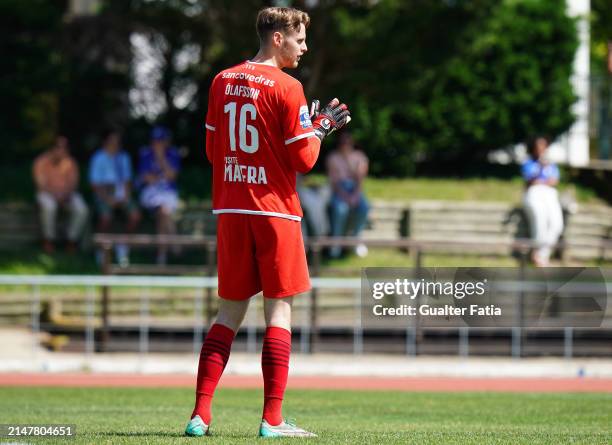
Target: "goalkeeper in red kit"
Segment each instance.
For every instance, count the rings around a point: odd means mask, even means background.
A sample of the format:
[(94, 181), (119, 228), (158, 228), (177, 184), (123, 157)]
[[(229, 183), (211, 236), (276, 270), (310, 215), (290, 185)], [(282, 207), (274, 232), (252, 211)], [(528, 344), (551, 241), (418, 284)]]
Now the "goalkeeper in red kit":
[(233, 339), (243, 320), (251, 297), (263, 290), (266, 327), (261, 359), (264, 385), (264, 403), (259, 435), (264, 437), (309, 436), (313, 434), (283, 420), (282, 403), (287, 382), (291, 344), (291, 308), (293, 297), (311, 289), (300, 223), (302, 212), (296, 190), (296, 173), (306, 173), (315, 165), (323, 139), (330, 133), (344, 126), (351, 119), (347, 106), (334, 99), (320, 111), (309, 111), (301, 83), (281, 70), (296, 67), (306, 51), (306, 32), (310, 19), (306, 13), (292, 8), (271, 7), (259, 11), (256, 26), (261, 48), (254, 58), (218, 73), (210, 88), (206, 127), (206, 156), (213, 166), (213, 213), (218, 214), (218, 270), (219, 312), (207, 335), (201, 350), (198, 370), (195, 407), (185, 433), (191, 436), (207, 435), (211, 421), (211, 405), (215, 389), (228, 360)]

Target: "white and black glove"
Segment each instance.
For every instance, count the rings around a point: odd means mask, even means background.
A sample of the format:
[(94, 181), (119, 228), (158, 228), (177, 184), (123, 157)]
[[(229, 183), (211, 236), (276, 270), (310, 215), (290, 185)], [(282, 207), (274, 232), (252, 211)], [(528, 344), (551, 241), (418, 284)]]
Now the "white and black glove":
[(313, 101), (311, 108), (311, 118), (314, 117), (314, 120), (312, 124), (316, 135), (321, 141), (328, 135), (334, 131), (343, 127), (351, 121), (350, 112), (346, 104), (342, 103), (335, 97), (330, 103), (319, 112), (318, 110), (319, 104), (318, 100)]

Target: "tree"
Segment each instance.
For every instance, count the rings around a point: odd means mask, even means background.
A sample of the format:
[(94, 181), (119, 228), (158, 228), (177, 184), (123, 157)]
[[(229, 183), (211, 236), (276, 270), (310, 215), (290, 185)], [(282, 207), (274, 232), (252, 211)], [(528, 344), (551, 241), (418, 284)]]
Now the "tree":
[(122, 0), (107, 0), (101, 3), (101, 9), (97, 14), (72, 17), (66, 22), (61, 31), (61, 46), (63, 69), (65, 81), (60, 95), (60, 131), (70, 137), (74, 151), (84, 157), (99, 144), (101, 133), (109, 128), (124, 128), (130, 123), (130, 113), (129, 92), (132, 85), (131, 69), (132, 53), (130, 38), (133, 27), (129, 2)]
[(161, 112), (154, 112), (148, 117), (145, 108), (141, 114), (149, 121), (161, 122), (173, 129), (176, 141), (192, 149), (192, 156), (204, 163), (201, 150), (204, 146), (204, 133), (203, 122), (207, 107), (208, 90), (213, 77), (217, 72), (253, 55), (256, 48), (256, 38), (254, 28), (254, 18), (258, 10), (267, 5), (265, 1), (257, 0), (241, 1), (238, 8), (235, 3), (217, 0), (195, 2), (187, 0), (134, 0), (132, 10), (132, 16), (135, 23), (135, 31), (144, 38), (157, 60), (157, 68), (145, 88), (159, 92), (162, 105)]
[[(307, 10), (313, 19), (308, 34), (309, 52), (297, 70), (290, 73), (303, 81), (307, 97), (328, 100), (337, 95), (348, 103), (354, 114), (350, 129), (369, 155), (374, 174), (408, 175), (419, 160), (448, 158), (466, 161), (483, 158), (487, 151), (524, 140), (537, 131), (555, 136), (567, 130), (574, 121), (570, 109), (574, 99), (570, 78), (577, 41), (574, 20), (566, 16), (565, 0), (378, 0), (298, 0), (288, 3)], [(42, 146), (35, 142), (59, 128), (80, 144), (92, 149), (98, 132), (107, 125), (120, 125), (128, 128), (128, 142), (143, 143), (150, 125), (158, 121), (171, 127), (179, 144), (192, 148), (191, 156), (204, 163), (202, 153), (208, 89), (215, 73), (255, 55), (258, 46), (254, 29), (255, 13), (270, 2), (257, 0), (102, 0), (100, 14), (62, 22), (65, 2), (4, 0), (0, 5), (3, 23), (11, 32), (3, 42), (3, 92), (18, 109), (4, 125), (12, 151)], [(148, 111), (144, 102), (132, 108), (139, 81), (136, 71), (134, 37), (141, 38), (156, 56), (155, 72), (145, 80), (152, 96), (164, 106)], [(15, 131), (21, 121), (31, 125)], [(598, 4), (610, 0), (592, 0)]]
[(591, 64), (594, 74), (599, 75), (606, 75), (608, 51), (608, 44), (612, 44), (612, 0), (591, 0), (592, 17), (591, 24)]
[(389, 0), (379, 2), (369, 11), (341, 12), (336, 17), (346, 51), (342, 61), (345, 81), (339, 84), (343, 97), (352, 97), (355, 121), (352, 125), (356, 135), (370, 155), (374, 173), (408, 174), (416, 160), (426, 158), (450, 158), (467, 161), (481, 157), (489, 150), (519, 142), (532, 134), (542, 132), (555, 136), (567, 130), (574, 121), (570, 108), (575, 99), (570, 82), (573, 57), (577, 44), (574, 21), (566, 16), (564, 1), (511, 0), (450, 2), (446, 1), (406, 2)]
[(0, 92), (4, 105), (0, 122), (0, 133), (3, 137), (2, 158), (31, 156), (35, 153), (47, 147), (52, 141), (58, 126), (59, 98), (58, 93), (62, 80), (61, 54), (57, 47), (57, 32), (61, 28), (63, 11), (62, 2), (50, 2), (43, 0), (34, 0), (26, 2), (19, 0), (2, 0), (0, 4), (0, 26), (3, 34), (0, 40)]

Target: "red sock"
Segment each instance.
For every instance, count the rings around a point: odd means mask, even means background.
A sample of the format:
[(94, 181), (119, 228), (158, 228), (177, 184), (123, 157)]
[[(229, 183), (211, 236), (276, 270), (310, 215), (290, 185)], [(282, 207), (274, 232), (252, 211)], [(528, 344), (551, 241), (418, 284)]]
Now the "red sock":
[(285, 329), (278, 327), (268, 327), (265, 334), (262, 351), (262, 367), (264, 383), (264, 399), (263, 418), (271, 425), (278, 425), (283, 421), (282, 416), (282, 403), (287, 382), (289, 367), (289, 361), (291, 349), (291, 332)]
[(229, 358), (231, 347), (235, 334), (230, 328), (220, 324), (214, 324), (209, 331), (207, 335), (201, 350), (199, 361), (196, 392), (196, 400), (194, 409), (191, 418), (198, 414), (206, 424), (210, 426), (211, 416), (211, 404), (215, 389), (223, 372)]

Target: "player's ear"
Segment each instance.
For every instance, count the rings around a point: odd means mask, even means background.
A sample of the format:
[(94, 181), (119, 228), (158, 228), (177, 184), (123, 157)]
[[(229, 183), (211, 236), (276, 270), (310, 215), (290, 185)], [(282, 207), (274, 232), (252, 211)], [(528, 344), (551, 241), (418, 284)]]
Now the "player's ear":
[(272, 41), (274, 46), (278, 47), (282, 46), (282, 45), (284, 38), (283, 34), (279, 31), (277, 31), (273, 33), (272, 37)]

